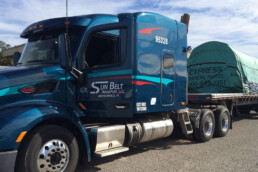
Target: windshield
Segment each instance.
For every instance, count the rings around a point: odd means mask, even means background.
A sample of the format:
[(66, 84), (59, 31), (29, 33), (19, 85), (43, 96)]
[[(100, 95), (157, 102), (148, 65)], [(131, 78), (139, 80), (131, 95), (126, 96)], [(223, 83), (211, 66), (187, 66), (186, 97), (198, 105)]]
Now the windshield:
[[(27, 43), (24, 49), (21, 57), (18, 63), (18, 65), (28, 66), (29, 65), (33, 65), (54, 64), (58, 64), (59, 62), (58, 38), (58, 36), (60, 33), (56, 33), (50, 32), (52, 33), (46, 33), (38, 35), (33, 35), (29, 38)], [(79, 44), (82, 32), (82, 29), (76, 29), (76, 32), (72, 31), (74, 32), (69, 33), (72, 54), (73, 56)]]

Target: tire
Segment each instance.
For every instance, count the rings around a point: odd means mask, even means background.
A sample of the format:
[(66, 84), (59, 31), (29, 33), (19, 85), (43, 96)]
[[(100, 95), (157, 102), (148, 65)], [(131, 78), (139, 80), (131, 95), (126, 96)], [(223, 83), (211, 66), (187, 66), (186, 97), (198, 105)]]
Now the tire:
[(208, 109), (202, 109), (201, 117), (200, 122), (199, 128), (194, 128), (194, 136), (197, 141), (202, 142), (206, 142), (210, 140), (213, 136), (215, 128), (215, 120), (214, 115), (212, 111)]
[(223, 107), (222, 108), (218, 108), (214, 113), (215, 117), (215, 123), (216, 123), (215, 127), (215, 131), (214, 135), (218, 137), (222, 137), (226, 136), (229, 130), (230, 124), (230, 114), (227, 108)]
[(16, 162), (15, 171), (18, 172), (37, 172), (58, 171), (71, 172), (75, 171), (78, 163), (79, 155), (79, 150), (76, 138), (74, 136), (70, 131), (65, 128), (59, 126), (53, 125), (45, 125), (47, 126), (42, 126), (36, 129), (26, 138), (19, 151)]

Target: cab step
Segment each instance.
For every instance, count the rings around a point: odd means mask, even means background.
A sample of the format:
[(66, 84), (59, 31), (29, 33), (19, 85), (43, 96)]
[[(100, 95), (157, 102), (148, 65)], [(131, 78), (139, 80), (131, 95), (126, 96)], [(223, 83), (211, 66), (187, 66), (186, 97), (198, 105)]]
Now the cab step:
[(188, 135), (193, 133), (193, 130), (189, 115), (187, 112), (185, 113), (180, 113), (179, 116), (179, 120), (180, 126), (184, 135)]
[(110, 149), (102, 151), (96, 152), (95, 152), (94, 156), (97, 158), (105, 157), (107, 156), (116, 154), (124, 152), (129, 151), (129, 147), (118, 147), (116, 148)]

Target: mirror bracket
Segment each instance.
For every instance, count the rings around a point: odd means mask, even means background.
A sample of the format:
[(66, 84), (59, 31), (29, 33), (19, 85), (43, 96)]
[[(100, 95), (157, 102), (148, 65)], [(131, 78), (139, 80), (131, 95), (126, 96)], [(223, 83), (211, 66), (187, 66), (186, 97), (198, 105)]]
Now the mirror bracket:
[(80, 83), (85, 83), (87, 79), (87, 75), (79, 70), (73, 67), (71, 63), (72, 59), (70, 47), (69, 37), (68, 34), (64, 33), (59, 36), (59, 45), (60, 63), (61, 67), (66, 70)]
[(69, 69), (69, 73), (80, 83), (85, 83), (87, 80), (87, 75), (84, 73), (73, 67), (72, 67), (70, 71)]

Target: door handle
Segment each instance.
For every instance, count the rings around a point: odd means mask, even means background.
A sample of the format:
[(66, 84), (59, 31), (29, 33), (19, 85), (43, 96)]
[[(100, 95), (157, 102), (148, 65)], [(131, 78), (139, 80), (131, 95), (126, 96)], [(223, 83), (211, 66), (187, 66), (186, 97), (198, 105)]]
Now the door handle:
[(128, 104), (126, 103), (122, 104), (116, 104), (114, 105), (115, 109), (127, 109), (128, 108)]
[(172, 94), (170, 94), (169, 99), (170, 102), (172, 102)]

